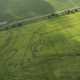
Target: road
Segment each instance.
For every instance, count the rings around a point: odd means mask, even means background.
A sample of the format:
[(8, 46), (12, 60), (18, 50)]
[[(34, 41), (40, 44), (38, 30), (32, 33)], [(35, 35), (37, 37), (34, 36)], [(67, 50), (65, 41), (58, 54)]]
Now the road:
[[(60, 16), (68, 14), (64, 12), (68, 11), (74, 11), (75, 10), (75, 12), (79, 12), (80, 12), (80, 8), (78, 7), (79, 8), (74, 8), (62, 10), (63, 11), (58, 11), (54, 13), (49, 13), (45, 15), (33, 17), (31, 18), (26, 18), (22, 20), (16, 21), (14, 21), (10, 23), (2, 24), (0, 27), (1, 30), (5, 28), (10, 28), (11, 26), (15, 26), (21, 23), (21, 24), (32, 21), (36, 21), (44, 18), (51, 18), (52, 16), (52, 18), (56, 16), (54, 15), (59, 15)], [(79, 10), (77, 11), (76, 10), (76, 9)], [(73, 12), (69, 13), (71, 14)]]

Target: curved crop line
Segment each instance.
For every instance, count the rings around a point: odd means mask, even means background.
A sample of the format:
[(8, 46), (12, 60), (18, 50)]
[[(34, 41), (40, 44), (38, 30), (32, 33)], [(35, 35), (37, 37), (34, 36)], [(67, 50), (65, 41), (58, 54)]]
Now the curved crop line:
[[(34, 62), (34, 60), (29, 63), (26, 67), (27, 69), (31, 67), (35, 67), (39, 66), (43, 64), (47, 64), (45, 63), (49, 64), (47, 63), (53, 63), (54, 62), (55, 64), (55, 61), (59, 61), (62, 60), (63, 62), (64, 57), (70, 58), (79, 57), (80, 57), (80, 56), (76, 55), (61, 55), (59, 56), (55, 55), (53, 56), (49, 56), (51, 57), (44, 58), (36, 62)], [(36, 58), (36, 60), (37, 60), (37, 59)]]
[[(7, 58), (8, 61), (8, 57), (9, 59), (11, 55), (13, 58), (13, 55), (16, 55), (16, 50), (10, 47), (15, 43), (15, 40), (13, 40), (10, 34), (9, 37), (3, 47), (3, 49), (1, 49), (0, 54), (2, 60), (6, 55), (7, 57), (6, 59), (5, 57), (5, 62)], [(12, 52), (12, 51), (14, 52), (9, 54), (9, 52)], [(11, 33), (12, 32), (8, 33), (11, 34)], [(16, 34), (15, 38), (17, 36)], [(11, 42), (11, 43), (10, 44), (10, 42)], [(5, 48), (5, 46), (6, 46), (6, 47)]]
[[(24, 60), (27, 54), (26, 51), (28, 48), (32, 49), (32, 45), (29, 45), (33, 43), (33, 38), (35, 37), (35, 33), (39, 33), (38, 32), (41, 27), (41, 26), (35, 30), (32, 34), (32, 36), (31, 36), (27, 45), (25, 48), (24, 54), (23, 57), (22, 63), (24, 63)], [(31, 49), (31, 54), (33, 58), (33, 54)], [(29, 58), (29, 60), (30, 60), (30, 59)]]

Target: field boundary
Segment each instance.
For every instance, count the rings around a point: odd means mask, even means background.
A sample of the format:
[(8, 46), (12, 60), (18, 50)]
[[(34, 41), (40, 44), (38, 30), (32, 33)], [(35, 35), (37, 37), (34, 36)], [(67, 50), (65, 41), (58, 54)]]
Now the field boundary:
[(80, 12), (80, 7), (76, 8), (73, 8), (67, 9), (60, 11), (58, 11), (53, 13), (49, 13), (45, 15), (33, 17), (31, 18), (26, 18), (22, 20), (17, 21), (13, 21), (13, 22), (0, 25), (0, 31), (6, 30), (10, 28), (20, 27), (21, 26), (25, 24), (39, 20), (45, 19), (49, 19), (61, 16), (73, 14), (79, 12)]

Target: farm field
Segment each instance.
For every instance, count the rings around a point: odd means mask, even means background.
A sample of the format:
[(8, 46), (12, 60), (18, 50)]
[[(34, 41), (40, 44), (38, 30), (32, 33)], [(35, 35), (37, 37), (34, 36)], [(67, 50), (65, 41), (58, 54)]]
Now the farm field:
[(71, 8), (78, 7), (80, 6), (80, 4), (79, 0), (0, 0), (0, 22), (3, 21), (7, 21), (12, 22), (10, 21), (18, 20), (22, 19), (26, 17), (27, 18), (36, 17), (34, 16), (39, 16), (50, 13), (65, 9)]
[[(0, 80), (80, 80), (80, 12), (76, 12), (76, 13), (61, 16), (53, 17), (49, 17), (47, 16), (44, 20), (43, 18), (39, 20), (30, 22), (23, 25), (19, 25), (15, 27), (14, 26), (8, 29), (1, 30), (0, 31)], [(27, 19), (33, 18), (35, 17), (39, 17), (50, 13), (54, 13), (58, 11), (66, 10), (71, 8), (80, 7), (80, 1), (78, 0), (0, 0), (0, 24), (7, 21), (11, 23), (11, 22)]]
[(44, 20), (30, 24), (25, 25), (21, 27), (11, 29), (2, 31), (0, 31), (0, 80), (79, 80), (80, 78), (80, 40), (80, 13), (75, 13), (77, 14), (74, 14), (63, 16), (58, 17), (51, 19)]
[(62, 10), (66, 9), (71, 8), (79, 7), (80, 5), (80, 1), (78, 0), (46, 0), (54, 7), (55, 11)]
[(50, 13), (54, 11), (53, 7), (47, 2), (43, 0), (0, 0), (0, 20), (3, 21), (9, 21), (18, 20), (22, 19), (26, 17), (27, 18), (38, 16), (39, 16)]

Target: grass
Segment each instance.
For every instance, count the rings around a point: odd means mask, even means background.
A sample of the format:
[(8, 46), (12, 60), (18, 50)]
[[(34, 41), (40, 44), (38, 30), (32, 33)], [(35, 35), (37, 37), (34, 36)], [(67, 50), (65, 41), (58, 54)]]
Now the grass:
[(52, 6), (50, 4), (43, 0), (33, 0), (35, 1), (31, 0), (5, 0), (7, 1), (3, 0), (0, 0), (0, 20), (5, 21), (10, 21), (22, 19), (26, 17), (27, 18), (38, 16), (39, 16), (53, 12), (54, 10)]
[(56, 11), (61, 10), (62, 10), (70, 8), (79, 7), (80, 5), (80, 4), (79, 0), (47, 0), (54, 8)]
[(25, 25), (19, 28), (16, 28), (3, 31), (0, 32), (0, 80), (78, 80), (80, 79), (79, 74), (80, 76), (80, 56), (77, 55), (80, 55), (80, 20), (80, 13), (75, 13), (77, 14), (65, 15), (67, 16), (62, 16), (52, 19), (48, 20), (44, 20), (36, 23), (36, 22), (31, 24)]
[(0, 0), (0, 21), (10, 21), (22, 19), (26, 17), (27, 18), (38, 16), (41, 16), (45, 14), (51, 13), (56, 11), (65, 9), (69, 8), (78, 7), (80, 6), (80, 4), (79, 0), (33, 0), (35, 1), (31, 0), (5, 0), (7, 1), (3, 0)]

